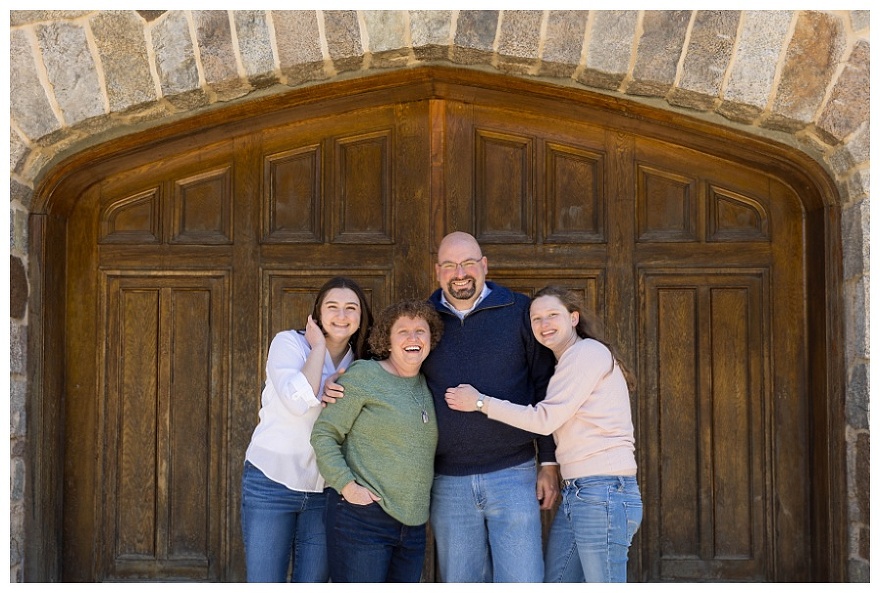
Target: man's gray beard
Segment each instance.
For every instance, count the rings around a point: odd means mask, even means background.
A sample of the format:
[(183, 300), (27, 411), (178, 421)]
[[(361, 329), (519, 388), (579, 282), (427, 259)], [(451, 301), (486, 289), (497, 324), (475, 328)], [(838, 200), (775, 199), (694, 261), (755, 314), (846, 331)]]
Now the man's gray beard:
[(449, 282), (448, 287), (449, 294), (454, 298), (458, 300), (468, 300), (473, 297), (476, 291), (476, 281), (472, 278), (468, 277), (472, 282), (471, 286), (461, 289), (454, 289), (453, 286), (452, 281)]

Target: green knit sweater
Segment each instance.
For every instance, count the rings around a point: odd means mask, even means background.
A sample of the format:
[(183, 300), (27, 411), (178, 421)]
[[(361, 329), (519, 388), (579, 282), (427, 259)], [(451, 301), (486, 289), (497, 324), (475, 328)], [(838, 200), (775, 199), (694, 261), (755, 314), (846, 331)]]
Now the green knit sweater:
[[(345, 485), (354, 480), (380, 497), (379, 503), (389, 515), (404, 524), (412, 526), (424, 524), (428, 520), (435, 454), (438, 432), (432, 397), (421, 374), (411, 378), (398, 377), (384, 370), (376, 360), (360, 360), (353, 363), (338, 381), (344, 388), (344, 396), (323, 409), (313, 428), (311, 442), (316, 454), (318, 468), (328, 485), (340, 492)], [(423, 422), (423, 411), (429, 421)]]

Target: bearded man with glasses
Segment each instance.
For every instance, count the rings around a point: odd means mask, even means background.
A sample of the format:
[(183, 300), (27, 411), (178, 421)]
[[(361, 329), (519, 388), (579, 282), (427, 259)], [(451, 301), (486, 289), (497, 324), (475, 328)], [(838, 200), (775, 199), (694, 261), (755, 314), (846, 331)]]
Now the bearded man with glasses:
[(529, 297), (487, 280), (488, 262), (474, 236), (463, 232), (452, 232), (441, 240), (435, 271), (439, 287), (429, 299), (439, 313), (445, 327), (443, 337), (424, 362), (422, 370), (435, 401), (439, 434), (432, 491), (430, 524), (436, 539), (440, 578), (446, 582), (541, 582), (544, 577), (540, 509), (551, 509), (559, 493), (559, 474), (552, 437), (542, 437), (489, 419), (484, 415), (452, 411), (445, 403), (446, 391), (468, 383), (480, 392), (526, 406), (542, 400), (554, 367), (553, 353), (536, 342), (529, 321)]

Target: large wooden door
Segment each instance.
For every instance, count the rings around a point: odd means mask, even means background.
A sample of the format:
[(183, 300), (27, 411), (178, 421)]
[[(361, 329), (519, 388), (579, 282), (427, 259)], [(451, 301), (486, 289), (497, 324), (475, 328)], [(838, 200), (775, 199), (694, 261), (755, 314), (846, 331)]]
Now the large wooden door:
[(402, 297), (426, 296), (434, 289), (433, 264), (438, 240), (451, 229), (472, 232), (489, 259), (489, 278), (528, 294), (551, 282), (574, 288), (605, 322), (606, 334), (635, 378), (632, 395), (645, 518), (631, 553), (630, 580), (806, 580), (811, 574), (809, 462), (804, 298), (804, 231), (799, 199), (787, 184), (751, 165), (688, 148), (687, 140), (582, 107), (563, 111), (554, 100), (452, 86), (417, 92), (411, 89), (294, 107), (175, 139), (110, 161), (79, 197), (67, 226), (63, 577), (67, 580), (243, 580), (239, 517), (241, 463), (257, 416), (267, 345), (278, 330), (302, 326), (318, 286), (334, 275), (350, 275), (363, 285), (376, 309)]

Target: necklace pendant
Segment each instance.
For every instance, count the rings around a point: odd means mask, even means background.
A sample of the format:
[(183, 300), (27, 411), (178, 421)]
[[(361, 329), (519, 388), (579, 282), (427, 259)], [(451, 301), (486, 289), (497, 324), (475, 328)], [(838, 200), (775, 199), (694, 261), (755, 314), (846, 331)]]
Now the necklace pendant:
[(422, 413), (422, 421), (427, 424), (429, 422), (429, 418), (426, 410), (423, 410)]

